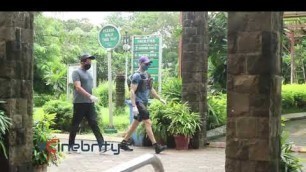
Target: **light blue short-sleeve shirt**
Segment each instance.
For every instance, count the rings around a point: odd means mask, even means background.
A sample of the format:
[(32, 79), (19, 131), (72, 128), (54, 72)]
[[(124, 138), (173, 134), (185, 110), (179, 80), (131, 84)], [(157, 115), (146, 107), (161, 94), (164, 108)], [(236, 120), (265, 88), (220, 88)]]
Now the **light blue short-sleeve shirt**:
[(143, 87), (141, 88), (137, 88), (137, 90), (135, 94), (136, 96), (136, 102), (141, 102), (139, 103), (147, 104), (148, 102), (151, 89), (148, 83), (148, 73), (145, 73), (141, 74), (137, 72), (132, 75), (131, 82), (133, 84), (138, 84), (138, 87)]

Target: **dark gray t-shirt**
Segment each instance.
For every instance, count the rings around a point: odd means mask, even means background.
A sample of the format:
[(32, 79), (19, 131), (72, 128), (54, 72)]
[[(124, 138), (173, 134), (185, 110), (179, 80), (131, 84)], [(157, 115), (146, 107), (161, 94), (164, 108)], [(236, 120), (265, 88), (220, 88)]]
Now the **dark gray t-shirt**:
[[(88, 72), (88, 70), (84, 70), (80, 68), (72, 72), (72, 78), (73, 82), (78, 81), (80, 81), (81, 85), (81, 87), (85, 90), (90, 94), (92, 94), (93, 82), (93, 78), (91, 74), (91, 73)], [(73, 95), (74, 95), (73, 99), (73, 103), (92, 103), (90, 99), (77, 91), (74, 89)]]
[(149, 99), (151, 89), (151, 85), (149, 79), (148, 73), (144, 72), (146, 73), (141, 74), (138, 72), (134, 73), (132, 76), (131, 82), (132, 80), (132, 84), (137, 84), (139, 85), (137, 86), (142, 88), (137, 88), (136, 95), (136, 102), (138, 102), (142, 103), (147, 104)]

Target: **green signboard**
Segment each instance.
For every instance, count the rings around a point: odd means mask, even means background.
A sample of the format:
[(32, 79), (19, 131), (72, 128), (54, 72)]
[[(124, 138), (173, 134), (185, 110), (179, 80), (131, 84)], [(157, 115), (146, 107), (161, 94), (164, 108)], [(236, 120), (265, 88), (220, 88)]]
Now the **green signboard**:
[(99, 40), (100, 45), (106, 49), (113, 49), (117, 46), (120, 41), (121, 37), (119, 30), (114, 26), (110, 25), (106, 25), (100, 30), (98, 38)]
[(131, 72), (132, 72), (138, 69), (138, 61), (139, 57), (144, 56), (148, 56), (152, 62), (152, 63), (149, 68), (148, 71), (154, 79), (154, 82), (158, 82), (159, 83), (159, 87), (158, 89), (160, 93), (161, 89), (161, 72), (160, 74), (161, 66), (161, 62), (162, 56), (161, 58), (162, 50), (161, 46), (162, 44), (162, 40), (160, 36), (156, 35), (148, 35), (146, 36), (133, 36), (132, 41), (132, 54), (133, 52), (132, 65)]
[(145, 45), (139, 46), (141, 45), (135, 45), (134, 47), (134, 51), (138, 51), (141, 52), (139, 51), (144, 52), (151, 52), (149, 51), (158, 52), (159, 50), (159, 45)]
[(159, 37), (144, 36), (142, 37), (135, 37), (134, 39), (134, 43), (135, 45), (140, 44), (159, 44)]
[(135, 51), (134, 53), (134, 57), (147, 56), (151, 58), (149, 59), (158, 59), (159, 57), (159, 53), (157, 52), (139, 52)]

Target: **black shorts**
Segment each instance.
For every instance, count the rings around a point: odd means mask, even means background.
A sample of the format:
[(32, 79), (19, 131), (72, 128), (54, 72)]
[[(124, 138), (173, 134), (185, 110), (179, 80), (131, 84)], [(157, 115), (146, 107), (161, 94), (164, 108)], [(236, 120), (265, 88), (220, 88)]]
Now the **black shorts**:
[(134, 116), (134, 119), (140, 122), (143, 120), (145, 120), (149, 119), (149, 113), (147, 109), (147, 106), (142, 103), (136, 102), (136, 105), (138, 109), (139, 113), (137, 116)]

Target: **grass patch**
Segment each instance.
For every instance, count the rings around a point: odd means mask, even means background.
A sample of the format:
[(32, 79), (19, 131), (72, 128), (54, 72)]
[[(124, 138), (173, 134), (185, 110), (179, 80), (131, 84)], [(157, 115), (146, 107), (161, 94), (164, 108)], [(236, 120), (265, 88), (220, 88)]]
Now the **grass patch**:
[[(115, 128), (119, 132), (125, 132), (128, 128), (130, 124), (130, 120), (129, 107), (126, 107), (125, 110), (120, 113), (117, 113), (115, 116), (113, 112), (113, 124)], [(100, 114), (98, 115), (102, 115), (101, 117), (100, 126), (101, 130), (107, 128), (109, 125), (109, 109), (104, 107), (103, 106), (100, 110)]]

